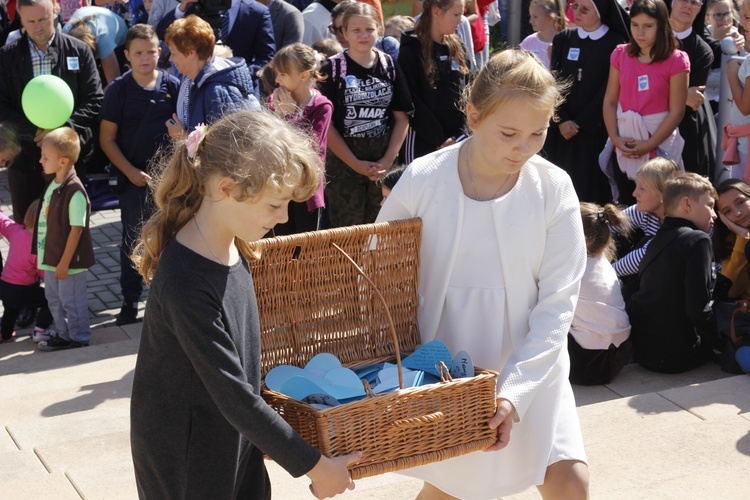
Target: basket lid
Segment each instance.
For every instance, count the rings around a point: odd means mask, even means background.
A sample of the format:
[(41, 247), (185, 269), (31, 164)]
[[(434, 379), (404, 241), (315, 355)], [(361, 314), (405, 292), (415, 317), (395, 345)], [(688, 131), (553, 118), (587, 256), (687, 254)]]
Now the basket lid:
[(357, 273), (353, 266), (332, 244), (338, 245), (358, 264), (384, 297), (392, 317), (400, 349), (407, 352), (413, 351), (420, 340), (416, 317), (418, 298), (417, 283), (421, 237), (421, 219), (410, 219), (324, 230), (262, 240), (256, 243), (262, 258), (250, 263), (258, 304), (261, 329), (261, 368), (263, 376), (272, 368), (281, 364), (303, 366), (318, 353), (328, 352), (337, 356), (344, 365), (395, 355), (395, 350), (384, 308), (371, 287)]

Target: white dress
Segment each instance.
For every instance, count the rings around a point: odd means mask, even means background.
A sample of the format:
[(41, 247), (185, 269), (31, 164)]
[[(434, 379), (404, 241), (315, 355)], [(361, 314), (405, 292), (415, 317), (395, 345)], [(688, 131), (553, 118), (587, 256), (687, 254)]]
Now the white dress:
[[(528, 169), (520, 177), (515, 188), (501, 198), (485, 202), (477, 202), (461, 194), (457, 204), (464, 208), (459, 213), (456, 251), (452, 266), (442, 259), (434, 262), (429, 271), (422, 262), (420, 281), (427, 277), (424, 272), (437, 272), (436, 268), (449, 273), (444, 301), (434, 338), (444, 341), (452, 352), (467, 351), (477, 366), (502, 372), (509, 359), (514, 359), (514, 342), (509, 331), (509, 304), (522, 292), (515, 278), (506, 285), (508, 245), (524, 247), (524, 241), (513, 240), (509, 234), (499, 234), (504, 224), (497, 220), (498, 214), (517, 209), (529, 198), (527, 186), (538, 184)], [(480, 451), (451, 459), (406, 470), (400, 473), (427, 481), (447, 493), (462, 499), (486, 499), (515, 494), (543, 481), (547, 466), (561, 460), (586, 460), (574, 398), (568, 379), (569, 363), (564, 339), (549, 371), (536, 389), (532, 403), (528, 404), (521, 420), (514, 423), (509, 444), (502, 450), (490, 453)], [(408, 177), (395, 199), (389, 202), (422, 207), (422, 196), (412, 198), (405, 186), (414, 181)], [(437, 186), (460, 186), (455, 166), (441, 161), (441, 169), (446, 180)], [(443, 216), (438, 227), (432, 226), (427, 216), (422, 237), (428, 240), (449, 225)], [(452, 199), (432, 190), (425, 199), (444, 205), (441, 201)], [(385, 217), (402, 214), (397, 205), (380, 213)], [(429, 213), (418, 208), (410, 213), (425, 218)], [(422, 330), (423, 341), (431, 340)], [(431, 245), (423, 242), (423, 252)], [(444, 215), (456, 212), (451, 207)]]

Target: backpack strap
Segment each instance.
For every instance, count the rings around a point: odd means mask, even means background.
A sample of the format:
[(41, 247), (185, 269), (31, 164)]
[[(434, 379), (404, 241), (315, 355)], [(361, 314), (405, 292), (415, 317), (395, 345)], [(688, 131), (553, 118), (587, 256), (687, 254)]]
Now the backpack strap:
[(337, 84), (337, 88), (341, 89), (346, 76), (347, 67), (346, 66), (346, 59), (343, 52), (332, 56), (328, 59), (332, 61), (332, 76)]
[(395, 81), (396, 75), (395, 66), (392, 57), (388, 54), (378, 49), (374, 49), (378, 54), (380, 63), (388, 78), (391, 82)]

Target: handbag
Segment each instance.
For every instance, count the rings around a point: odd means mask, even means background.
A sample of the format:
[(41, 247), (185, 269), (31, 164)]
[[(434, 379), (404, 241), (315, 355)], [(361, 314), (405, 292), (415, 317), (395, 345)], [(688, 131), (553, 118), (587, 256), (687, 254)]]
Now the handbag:
[[(137, 144), (142, 129), (149, 119), (153, 109), (160, 96), (163, 72), (159, 71), (153, 93), (153, 98), (150, 100), (149, 105), (138, 127), (137, 131), (126, 158), (131, 158)], [(110, 190), (117, 194), (123, 193), (130, 182), (125, 174), (111, 162), (105, 168), (109, 175), (108, 184)]]

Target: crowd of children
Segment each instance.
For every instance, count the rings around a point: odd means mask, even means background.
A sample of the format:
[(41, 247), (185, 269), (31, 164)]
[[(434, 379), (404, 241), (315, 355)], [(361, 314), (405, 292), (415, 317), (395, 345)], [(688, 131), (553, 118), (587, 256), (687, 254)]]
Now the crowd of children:
[[(176, 491), (210, 495), (270, 498), (262, 455), (267, 453), (293, 475), (309, 475), (314, 495), (323, 498), (353, 487), (345, 467), (360, 454), (328, 459), (300, 439), (259, 397), (259, 324), (248, 261), (255, 258), (251, 242), (264, 237), (417, 216), (423, 219), (419, 320), (423, 342), (439, 338), (456, 351), (474, 346), (478, 364), (500, 372), (494, 427), (504, 454), (469, 455), (410, 471), (426, 483), (419, 497), (509, 495), (536, 483), (543, 496), (553, 490), (577, 499), (588, 495), (588, 472), (570, 384), (607, 384), (631, 361), (656, 372), (679, 373), (707, 362), (721, 351), (712, 304), (717, 268), (730, 282), (728, 297), (749, 299), (750, 172), (745, 168), (750, 128), (749, 62), (732, 61), (725, 67), (734, 105), (722, 134), (733, 179), (713, 186), (717, 133), (707, 83), (715, 58), (716, 37), (730, 38), (743, 49), (750, 24), (750, 0), (739, 6), (730, 0), (632, 0), (575, 0), (568, 9), (560, 0), (530, 0), (528, 10), (534, 32), (516, 48), (485, 58), (487, 1), (423, 0), (383, 22), (383, 9), (366, 1), (317, 2), (304, 10), (305, 27), (325, 9), (326, 25), (305, 32), (329, 34), (279, 47), (256, 75), (258, 61), (233, 56), (224, 32), (190, 11), (191, 0), (184, 0), (162, 17), (163, 41), (151, 25), (135, 23), (119, 38), (119, 21), (98, 37), (85, 8), (65, 14), (91, 41), (107, 85), (99, 114), (98, 141), (110, 164), (122, 216), (120, 325), (135, 323), (144, 280), (151, 285), (133, 387), (131, 443), (140, 495), (169, 496)], [(90, 230), (91, 203), (75, 168), (82, 148), (77, 131), (65, 125), (37, 136), (47, 186), (19, 224), (0, 212), (0, 232), (11, 244), (0, 279), (3, 308), (0, 343), (14, 342), (16, 319), (23, 308), (39, 309), (32, 337), (43, 352), (88, 346), (90, 337), (85, 271), (95, 263)], [(21, 147), (13, 128), (0, 122), (0, 168), (13, 162)], [(230, 10), (222, 19), (235, 26), (245, 18)], [(175, 373), (199, 382), (186, 387)], [(473, 37), (461, 34), (468, 17)], [(113, 55), (120, 45), (125, 66)]]

